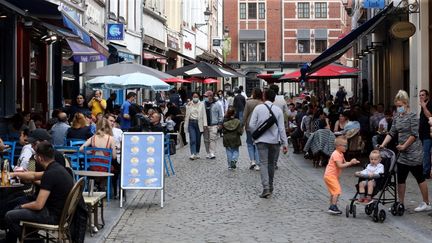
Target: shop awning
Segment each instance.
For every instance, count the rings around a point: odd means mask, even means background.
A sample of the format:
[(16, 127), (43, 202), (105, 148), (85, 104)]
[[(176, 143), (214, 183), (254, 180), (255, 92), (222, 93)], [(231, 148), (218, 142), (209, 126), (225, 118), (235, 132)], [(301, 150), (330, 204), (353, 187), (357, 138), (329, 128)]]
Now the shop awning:
[(154, 53), (144, 51), (143, 54), (143, 59), (151, 60), (152, 59), (156, 59), (156, 61), (160, 63), (165, 64), (167, 63), (167, 57), (162, 56)]
[(72, 51), (72, 56), (74, 61), (77, 62), (91, 62), (102, 61), (106, 60), (106, 57), (94, 49), (76, 41), (67, 39), (67, 42)]
[(118, 56), (123, 58), (126, 61), (135, 61), (135, 54), (133, 54), (126, 46), (118, 45), (120, 44), (111, 43), (107, 46), (109, 46), (110, 52), (116, 51)]
[(265, 73), (263, 74), (258, 74), (257, 77), (258, 78), (262, 79), (269, 83), (271, 83), (280, 82), (279, 77), (280, 79), (283, 75), (284, 77), (284, 73)]
[(389, 5), (373, 17), (352, 31), (337, 42), (326, 50), (312, 61), (306, 71), (308, 73), (312, 73), (324, 66), (333, 62), (338, 59), (352, 47), (354, 41), (367, 34), (371, 32), (378, 24), (382, 23), (389, 14), (394, 10), (393, 3), (390, 3)]

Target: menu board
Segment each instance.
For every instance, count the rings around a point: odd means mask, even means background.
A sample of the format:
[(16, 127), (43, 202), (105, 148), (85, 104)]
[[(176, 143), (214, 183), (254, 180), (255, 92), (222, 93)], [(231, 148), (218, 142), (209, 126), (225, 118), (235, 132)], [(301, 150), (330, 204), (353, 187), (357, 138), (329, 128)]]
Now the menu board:
[(163, 189), (164, 141), (164, 134), (160, 132), (125, 132), (123, 134), (121, 158), (121, 189)]

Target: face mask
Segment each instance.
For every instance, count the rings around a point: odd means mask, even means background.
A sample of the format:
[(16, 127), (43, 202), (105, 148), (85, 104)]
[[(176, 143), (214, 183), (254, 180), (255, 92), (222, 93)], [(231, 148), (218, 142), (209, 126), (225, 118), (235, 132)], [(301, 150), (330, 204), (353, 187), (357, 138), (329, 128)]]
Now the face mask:
[(405, 111), (405, 107), (401, 106), (402, 107), (397, 107), (397, 112), (400, 113), (404, 113)]
[(196, 103), (198, 103), (199, 99), (200, 98), (193, 98), (193, 102)]
[(208, 102), (208, 98), (206, 97), (202, 100), (204, 100), (204, 102)]
[(213, 98), (215, 99), (213, 100), (218, 101), (219, 98), (217, 96)]

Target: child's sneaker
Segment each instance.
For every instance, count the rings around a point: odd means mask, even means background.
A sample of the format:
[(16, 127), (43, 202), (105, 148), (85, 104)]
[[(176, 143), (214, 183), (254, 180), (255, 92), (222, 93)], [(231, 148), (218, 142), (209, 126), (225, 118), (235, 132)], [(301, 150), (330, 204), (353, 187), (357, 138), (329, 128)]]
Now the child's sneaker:
[(328, 213), (336, 215), (341, 214), (342, 214), (342, 210), (341, 212), (336, 205), (331, 205), (329, 208)]
[(357, 201), (360, 203), (363, 203), (365, 199), (364, 197), (360, 197)]
[(231, 161), (230, 162), (230, 168), (235, 169), (236, 167), (236, 162), (237, 161), (233, 160)]

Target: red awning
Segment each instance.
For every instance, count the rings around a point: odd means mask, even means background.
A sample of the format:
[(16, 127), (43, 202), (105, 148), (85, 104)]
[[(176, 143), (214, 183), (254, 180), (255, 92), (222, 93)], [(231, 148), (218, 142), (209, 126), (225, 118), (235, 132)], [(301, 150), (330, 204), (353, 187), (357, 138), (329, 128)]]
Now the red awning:
[(218, 83), (219, 81), (219, 80), (211, 78), (207, 78), (201, 83), (206, 84)]
[(192, 81), (179, 78), (175, 77), (171, 78), (163, 79), (164, 82), (169, 83), (191, 83)]
[[(346, 66), (340, 64), (336, 64), (332, 63), (324, 67), (313, 73), (307, 74), (308, 79), (309, 78), (344, 78), (357, 77), (360, 70), (359, 69)], [(280, 78), (281, 80), (288, 79), (298, 79), (301, 75), (300, 71), (299, 70), (286, 74)]]

